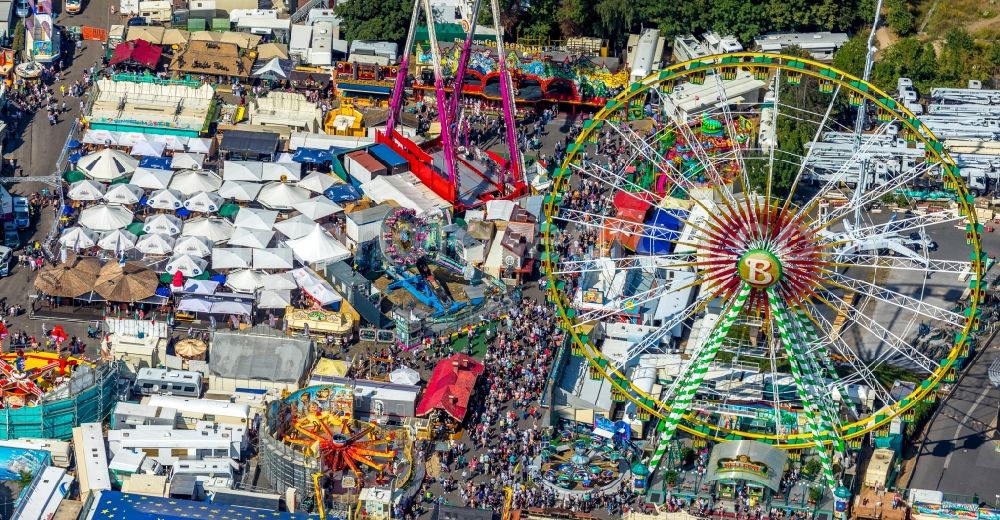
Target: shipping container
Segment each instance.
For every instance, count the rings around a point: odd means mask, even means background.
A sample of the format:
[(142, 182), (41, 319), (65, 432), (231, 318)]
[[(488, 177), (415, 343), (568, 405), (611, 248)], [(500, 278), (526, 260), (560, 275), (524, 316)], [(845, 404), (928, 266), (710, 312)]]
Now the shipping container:
[(390, 174), (397, 174), (409, 171), (409, 163), (400, 155), (384, 144), (378, 144), (368, 149), (368, 153), (386, 167)]
[(385, 166), (365, 151), (357, 151), (347, 155), (345, 161), (348, 173), (360, 183), (366, 183), (381, 175), (386, 175), (388, 171)]

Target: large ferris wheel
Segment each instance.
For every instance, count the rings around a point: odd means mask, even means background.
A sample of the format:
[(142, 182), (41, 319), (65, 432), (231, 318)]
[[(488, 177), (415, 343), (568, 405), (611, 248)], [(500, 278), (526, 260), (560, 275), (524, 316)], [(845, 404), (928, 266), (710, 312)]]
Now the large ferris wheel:
[[(894, 419), (910, 420), (914, 406), (932, 400), (940, 383), (952, 381), (979, 328), (987, 258), (980, 246), (981, 227), (959, 169), (940, 143), (912, 112), (866, 81), (820, 63), (792, 56), (740, 52), (679, 63), (635, 83), (586, 121), (554, 177), (554, 190), (546, 199), (543, 268), (548, 277), (549, 294), (570, 337), (574, 354), (586, 358), (591, 376), (609, 381), (614, 401), (627, 402), (640, 418), (659, 418), (660, 430), (655, 465), (666, 444), (679, 432), (710, 441), (752, 439), (790, 450), (813, 450), (822, 465), (825, 484), (835, 487), (834, 462), (868, 435), (881, 435)], [(612, 348), (596, 339), (627, 323), (627, 340)], [(640, 382), (650, 370), (662, 375), (657, 386)], [(598, 141), (615, 148), (612, 154), (594, 155)], [(941, 199), (935, 204), (915, 204), (916, 197)], [(584, 180), (597, 197), (580, 196)]]

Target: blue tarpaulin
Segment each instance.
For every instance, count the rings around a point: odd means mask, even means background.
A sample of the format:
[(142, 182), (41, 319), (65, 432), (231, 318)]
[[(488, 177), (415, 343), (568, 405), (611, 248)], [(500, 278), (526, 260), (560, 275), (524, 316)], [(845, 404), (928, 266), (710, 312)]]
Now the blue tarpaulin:
[(636, 248), (636, 254), (669, 254), (673, 248), (672, 240), (676, 239), (683, 227), (683, 223), (679, 219), (686, 217), (686, 212), (679, 210), (672, 210), (660, 208), (656, 208), (651, 215), (645, 222), (643, 233)]
[(324, 194), (327, 198), (334, 202), (346, 202), (360, 200), (362, 197), (358, 189), (351, 185), (347, 184), (337, 184), (327, 189)]
[(167, 170), (171, 170), (171, 157), (161, 157), (145, 156), (140, 158), (139, 167)]
[(298, 148), (295, 152), (292, 158), (295, 162), (318, 164), (330, 162), (334, 161), (334, 156), (330, 151), (326, 150), (311, 148)]

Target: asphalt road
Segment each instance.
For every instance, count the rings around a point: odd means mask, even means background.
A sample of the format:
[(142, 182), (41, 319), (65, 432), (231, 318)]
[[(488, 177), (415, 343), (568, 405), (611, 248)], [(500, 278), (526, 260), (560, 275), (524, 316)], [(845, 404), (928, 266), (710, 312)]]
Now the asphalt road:
[(951, 396), (940, 404), (942, 408), (934, 422), (927, 427), (926, 439), (921, 447), (909, 487), (920, 489), (937, 489), (944, 492), (969, 496), (977, 495), (981, 501), (994, 504), (1000, 488), (997, 483), (997, 477), (1000, 473), (1000, 455), (997, 451), (998, 444), (996, 419), (1000, 408), (1000, 391), (991, 384), (987, 374), (988, 367), (995, 360), (1000, 358), (1000, 349), (994, 344), (990, 344), (976, 363), (970, 367)]
[[(58, 102), (65, 100), (69, 111), (60, 115), (58, 125), (49, 125), (45, 110), (38, 111), (32, 120), (22, 129), (11, 129), (4, 155), (13, 157), (20, 168), (20, 175), (27, 177), (53, 175), (57, 160), (65, 144), (74, 121), (79, 115), (79, 98), (59, 95), (59, 85), (68, 85), (82, 79), (84, 71), (99, 61), (104, 52), (102, 42), (85, 42), (81, 51), (73, 50), (73, 42), (64, 42), (63, 46), (66, 56), (61, 79), (50, 85)], [(34, 294), (33, 283), (35, 274), (25, 267), (16, 266), (0, 285), (0, 299), (5, 299), (10, 306), (19, 303), (28, 308), (28, 295)], [(107, 28), (112, 21), (110, 14), (111, 0), (85, 0), (83, 13), (73, 16), (61, 14), (56, 18), (56, 23), (65, 27), (74, 26), (91, 26)], [(35, 240), (41, 241), (50, 231), (54, 217), (53, 208), (42, 208), (29, 231), (21, 233), (22, 243), (29, 243)], [(8, 321), (11, 331), (24, 331), (41, 337), (43, 324), (50, 327), (55, 324), (29, 320), (24, 314)], [(42, 183), (26, 180), (5, 186), (14, 195), (29, 195), (48, 187)], [(86, 325), (81, 323), (63, 323), (64, 327), (70, 335), (85, 336)], [(88, 354), (94, 354), (96, 345), (89, 345)]]

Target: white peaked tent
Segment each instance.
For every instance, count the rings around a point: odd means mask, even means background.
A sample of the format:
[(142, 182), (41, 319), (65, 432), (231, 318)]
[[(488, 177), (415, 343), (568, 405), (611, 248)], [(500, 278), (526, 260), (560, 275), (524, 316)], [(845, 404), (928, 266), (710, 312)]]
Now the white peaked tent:
[(325, 192), (328, 188), (341, 183), (338, 178), (337, 180), (331, 175), (319, 172), (313, 172), (297, 183), (297, 186), (304, 188), (316, 193), (321, 194)]
[(311, 219), (316, 220), (338, 213), (343, 211), (343, 207), (323, 196), (319, 196), (294, 205), (293, 208), (305, 216)]
[(248, 269), (243, 269), (230, 273), (227, 277), (225, 285), (237, 292), (252, 293), (262, 286), (264, 275), (262, 272)]
[(283, 309), (291, 305), (291, 290), (287, 289), (279, 289), (275, 290), (269, 289), (265, 289), (260, 292), (257, 298), (256, 307), (262, 309)]
[(419, 373), (415, 370), (406, 366), (400, 366), (400, 367), (392, 371), (389, 376), (390, 382), (397, 384), (412, 385), (417, 385), (421, 380)]
[(263, 180), (263, 171), (262, 162), (252, 161), (227, 161), (223, 162), (223, 169), (222, 173), (225, 180), (230, 181), (237, 181), (260, 182)]
[(76, 226), (67, 228), (63, 231), (59, 239), (60, 244), (65, 247), (73, 249), (84, 249), (92, 247), (97, 243), (98, 238), (97, 233), (83, 227)]
[(234, 222), (235, 227), (239, 228), (264, 231), (269, 231), (273, 229), (275, 221), (278, 215), (278, 211), (262, 209), (243, 207), (238, 212), (235, 217)]
[(138, 167), (131, 178), (130, 183), (145, 189), (154, 190), (165, 189), (168, 187), (173, 175), (173, 171), (169, 170), (157, 169), (152, 168)]
[(268, 231), (239, 228), (229, 241), (227, 246), (239, 246), (248, 247), (256, 249), (262, 249), (266, 248), (276, 233), (275, 231)]
[(287, 290), (296, 289), (298, 286), (293, 276), (287, 272), (268, 274), (263, 281), (263, 288), (269, 290)]
[(171, 236), (177, 235), (182, 230), (183, 224), (179, 218), (173, 215), (159, 214), (161, 215), (152, 215), (145, 218), (143, 229), (147, 233), (159, 233)]
[(290, 239), (296, 239), (306, 235), (312, 230), (316, 223), (311, 219), (303, 215), (297, 215), (288, 219), (276, 223), (273, 227)]
[(285, 242), (295, 253), (298, 258), (307, 263), (328, 263), (348, 259), (351, 255), (350, 251), (323, 229), (319, 224), (315, 224), (313, 230), (303, 237)]
[(170, 184), (170, 188), (177, 190), (184, 194), (189, 196), (202, 191), (215, 191), (222, 186), (222, 180), (216, 173), (206, 170), (183, 170), (176, 174)]
[(218, 193), (202, 191), (193, 195), (184, 202), (184, 207), (191, 211), (205, 213), (213, 213), (218, 211), (222, 204), (224, 199)]
[(215, 243), (219, 243), (227, 241), (231, 238), (234, 232), (234, 227), (228, 220), (221, 218), (210, 218), (202, 217), (186, 221), (181, 235), (188, 236), (199, 236), (207, 238)]
[(151, 157), (161, 157), (166, 147), (166, 143), (161, 141), (154, 141), (142, 140), (134, 143), (130, 151), (130, 155), (134, 156)]
[(202, 274), (208, 264), (207, 260), (191, 255), (178, 255), (171, 258), (167, 264), (166, 268), (166, 272), (173, 274), (177, 271), (181, 271), (186, 276), (198, 276)]
[(206, 154), (211, 153), (212, 145), (212, 138), (191, 138), (188, 142), (187, 148), (189, 152)]
[(153, 191), (147, 201), (147, 205), (155, 209), (176, 210), (184, 206), (186, 198), (180, 191), (169, 189), (161, 189)]
[(81, 201), (96, 201), (102, 199), (106, 189), (104, 185), (96, 181), (88, 179), (84, 179), (76, 182), (71, 185), (66, 195), (72, 200)]
[(139, 238), (136, 244), (136, 249), (144, 254), (153, 255), (165, 255), (169, 254), (173, 251), (175, 242), (173, 238), (168, 235), (157, 233), (150, 233), (144, 235)]
[(301, 163), (293, 162), (263, 162), (261, 167), (262, 175), (261, 181), (280, 181), (284, 180), (290, 182), (300, 180), (302, 175), (301, 167)]
[(77, 164), (78, 169), (87, 176), (93, 179), (101, 181), (111, 181), (123, 176), (133, 173), (138, 166), (138, 161), (126, 153), (109, 148), (105, 148), (97, 152), (92, 153), (80, 159)]
[(213, 253), (214, 243), (205, 237), (197, 236), (184, 236), (177, 239), (174, 245), (174, 254), (180, 254), (191, 255), (201, 257), (207, 257)]
[(257, 201), (266, 207), (279, 210), (290, 210), (295, 204), (309, 199), (311, 195), (309, 191), (287, 183), (277, 182), (273, 182), (264, 186), (258, 195)]
[(254, 201), (263, 186), (257, 182), (239, 181), (234, 181), (226, 179), (218, 191), (219, 195), (229, 199), (246, 202)]
[(128, 205), (129, 204), (137, 204), (144, 195), (144, 190), (140, 187), (130, 184), (117, 184), (109, 188), (106, 192), (103, 197), (108, 203)]
[(134, 248), (137, 243), (137, 237), (130, 232), (122, 229), (118, 229), (108, 233), (101, 238), (97, 244), (101, 249), (109, 251), (118, 252), (128, 251)]
[(124, 207), (115, 205), (100, 204), (86, 208), (80, 213), (79, 224), (96, 231), (109, 231), (126, 227), (133, 221), (133, 213)]
[(217, 270), (220, 269), (238, 269), (249, 268), (252, 263), (252, 249), (248, 248), (218, 248), (213, 251), (212, 258), (212, 268)]
[(293, 251), (287, 248), (269, 248), (265, 249), (253, 249), (252, 265), (254, 269), (289, 269), (293, 268)]
[(180, 152), (173, 155), (170, 165), (172, 169), (199, 169), (203, 166), (205, 158), (205, 154), (199, 153)]

